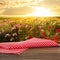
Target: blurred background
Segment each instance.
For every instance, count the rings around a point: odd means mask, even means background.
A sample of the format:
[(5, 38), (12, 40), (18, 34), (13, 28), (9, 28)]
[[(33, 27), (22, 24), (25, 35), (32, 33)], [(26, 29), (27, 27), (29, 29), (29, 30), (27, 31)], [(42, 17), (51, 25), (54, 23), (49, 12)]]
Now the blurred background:
[[(41, 9), (42, 10), (41, 7), (45, 8), (43, 9), (45, 11), (46, 9), (47, 11), (50, 10), (53, 13), (48, 16), (52, 15), (52, 16), (60, 16), (60, 0), (0, 0), (0, 15), (27, 15), (28, 14), (29, 15), (29, 14), (32, 14), (33, 12), (36, 12), (36, 9), (37, 9), (37, 11)], [(36, 6), (37, 8), (35, 8)], [(48, 9), (48, 10), (47, 9)], [(42, 12), (43, 12), (43, 11)], [(41, 12), (40, 12), (41, 13)], [(45, 12), (44, 13), (45, 13)], [(38, 13), (37, 13), (38, 14)]]

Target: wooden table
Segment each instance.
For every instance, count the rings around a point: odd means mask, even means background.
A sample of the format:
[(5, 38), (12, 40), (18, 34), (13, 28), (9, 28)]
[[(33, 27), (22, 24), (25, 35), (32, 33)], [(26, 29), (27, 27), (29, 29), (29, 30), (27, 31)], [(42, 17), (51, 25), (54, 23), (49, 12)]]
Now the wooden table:
[(0, 54), (0, 60), (60, 60), (60, 47), (54, 47), (52, 48), (37, 48), (29, 49), (22, 54), (20, 55), (12, 55), (4, 54)]

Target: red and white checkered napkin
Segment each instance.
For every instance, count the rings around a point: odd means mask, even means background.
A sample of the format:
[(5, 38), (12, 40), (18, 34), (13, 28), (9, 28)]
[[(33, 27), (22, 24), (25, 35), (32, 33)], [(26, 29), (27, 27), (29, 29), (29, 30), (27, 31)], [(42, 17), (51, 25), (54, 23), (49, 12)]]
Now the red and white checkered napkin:
[(13, 54), (20, 54), (27, 50), (29, 48), (24, 48), (23, 46), (23, 42), (8, 42), (4, 43), (0, 43), (0, 53)]
[(32, 48), (33, 48), (36, 47), (34, 48), (39, 47), (55, 47), (59, 45), (55, 42), (51, 40), (43, 39), (37, 38), (33, 38), (26, 41), (26, 43), (27, 47)]
[(23, 49), (0, 49), (0, 53), (11, 54), (21, 54), (29, 48), (25, 48)]
[(58, 44), (56, 42), (49, 40), (36, 38), (34, 38), (21, 42), (12, 42), (4, 43), (0, 43), (0, 53), (10, 53), (15, 54), (22, 53), (29, 48), (44, 47), (51, 47), (58, 46)]

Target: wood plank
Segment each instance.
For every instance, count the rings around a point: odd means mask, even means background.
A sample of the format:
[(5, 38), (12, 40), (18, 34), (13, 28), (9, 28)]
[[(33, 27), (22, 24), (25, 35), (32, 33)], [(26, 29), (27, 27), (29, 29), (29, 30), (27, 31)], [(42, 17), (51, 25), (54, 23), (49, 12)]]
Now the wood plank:
[(54, 47), (52, 48), (36, 48), (28, 49), (27, 51), (20, 55), (12, 55), (4, 54), (0, 54), (0, 60), (60, 60), (60, 47)]

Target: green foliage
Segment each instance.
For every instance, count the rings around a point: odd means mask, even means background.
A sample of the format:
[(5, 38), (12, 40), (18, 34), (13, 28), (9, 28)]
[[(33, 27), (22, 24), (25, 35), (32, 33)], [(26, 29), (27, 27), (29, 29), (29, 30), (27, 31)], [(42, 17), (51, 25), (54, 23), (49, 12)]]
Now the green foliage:
[(29, 39), (33, 37), (36, 37), (45, 39), (58, 40), (59, 43), (60, 39), (60, 20), (57, 19), (59, 18), (45, 18), (42, 20), (43, 19), (38, 17), (37, 19), (33, 19), (36, 17), (33, 18), (32, 17), (28, 18), (25, 18), (27, 19), (21, 18), (17, 19), (19, 18), (15, 19), (17, 18), (13, 19), (15, 18), (10, 18), (6, 19), (8, 18), (2, 19), (0, 19), (0, 42), (14, 42), (15, 40), (15, 42), (19, 41), (23, 41), (27, 39)]

